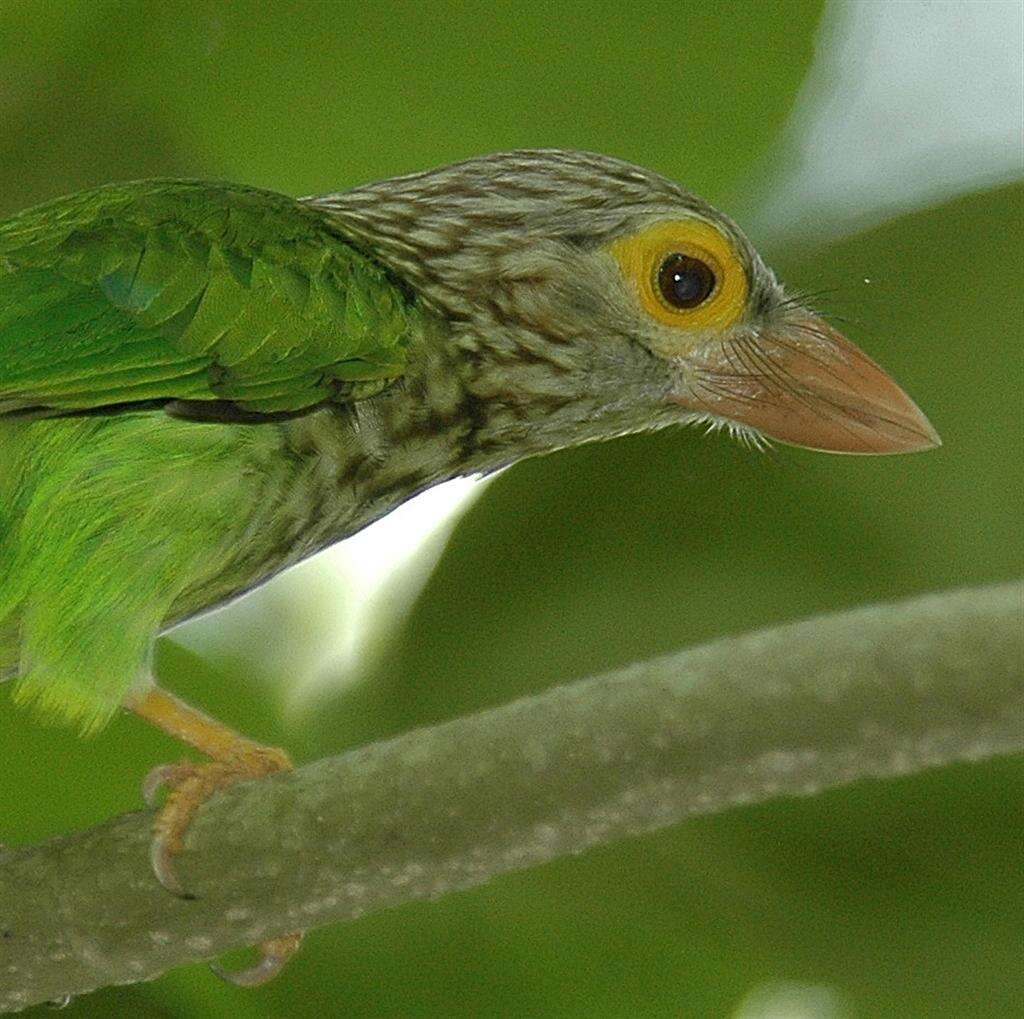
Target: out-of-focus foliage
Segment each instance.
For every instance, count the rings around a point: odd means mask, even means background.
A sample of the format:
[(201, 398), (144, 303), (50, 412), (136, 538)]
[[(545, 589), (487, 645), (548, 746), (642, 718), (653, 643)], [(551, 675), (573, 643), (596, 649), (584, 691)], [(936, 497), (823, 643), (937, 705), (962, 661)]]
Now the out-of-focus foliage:
[[(496, 480), (462, 522), (406, 626), (366, 682), (325, 695), (294, 727), (282, 723), (286, 665), (252, 675), (230, 658), (202, 660), (165, 640), (159, 670), (166, 683), (242, 729), (306, 759), (689, 643), (819, 611), (948, 586), (1004, 579), (1020, 572), (1022, 321), (1019, 273), (1024, 192), (1010, 185), (919, 212), (818, 250), (772, 249), (771, 238), (755, 238), (767, 258), (792, 286), (834, 290), (818, 303), (911, 391), (946, 440), (937, 453), (883, 460), (828, 457), (782, 449), (765, 456), (684, 430), (579, 449), (521, 465)], [(763, 185), (762, 174), (810, 62), (821, 9), (814, 3), (716, 5), (712, 16), (665, 4), (303, 3), (80, 3), (0, 7), (0, 212), (107, 179), (160, 175), (224, 177), (306, 194), (515, 145), (561, 145), (616, 153), (674, 176), (728, 210)], [(727, 1016), (764, 983), (830, 987), (818, 996), (859, 1017), (1013, 1015), (1024, 995), (1019, 957), (1024, 899), (1017, 826), (1024, 770), (1008, 760), (743, 810), (520, 875), (434, 904), (418, 904), (315, 935), (285, 976), (262, 991), (241, 995), (194, 967), (145, 987), (106, 991), (71, 1005), (67, 1016), (664, 1016)], [(31, 842), (138, 806), (138, 780), (151, 765), (180, 755), (173, 743), (124, 718), (89, 743), (38, 726), (0, 693), (0, 842)], [(307, 660), (327, 589), (283, 579), (289, 598), (263, 597), (258, 630), (277, 646), (269, 661)]]

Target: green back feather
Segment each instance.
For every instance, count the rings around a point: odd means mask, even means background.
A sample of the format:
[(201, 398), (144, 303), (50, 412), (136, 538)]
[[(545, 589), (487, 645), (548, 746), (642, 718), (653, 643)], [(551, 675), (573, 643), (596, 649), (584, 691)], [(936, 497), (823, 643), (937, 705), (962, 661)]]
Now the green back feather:
[(36, 408), (71, 410), (160, 399), (225, 400), (254, 413), (297, 412), (331, 399), (350, 399), (353, 382), (386, 382), (402, 374), (407, 346), (416, 326), (415, 312), (379, 266), (333, 232), (323, 213), (285, 196), (238, 186), (187, 182), (141, 182), (106, 187), (51, 202), (0, 224), (0, 412)]
[[(323, 214), (290, 198), (236, 186), (172, 181), (110, 186), (53, 202), (0, 223), (0, 677), (16, 673), (15, 697), (91, 731), (104, 723), (147, 670), (154, 638), (171, 613), (210, 582), (241, 590), (259, 574), (258, 564), (281, 559), (273, 524), (276, 501), (302, 488), (305, 464), (284, 452), (279, 425), (195, 424), (141, 409), (154, 400), (228, 401), (254, 413), (299, 412), (377, 388), (401, 374), (409, 341), (418, 334), (418, 314), (378, 266), (333, 232)], [(91, 416), (45, 417), (88, 410)], [(103, 414), (114, 403), (122, 413)]]

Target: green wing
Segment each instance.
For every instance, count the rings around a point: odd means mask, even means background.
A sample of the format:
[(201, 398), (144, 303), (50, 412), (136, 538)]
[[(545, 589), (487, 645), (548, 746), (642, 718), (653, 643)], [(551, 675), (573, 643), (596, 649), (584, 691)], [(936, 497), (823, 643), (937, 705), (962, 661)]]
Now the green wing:
[(333, 232), (322, 213), (286, 196), (239, 186), (198, 182), (151, 181), (110, 186), (56, 200), (0, 224), (0, 413), (71, 413), (136, 404), (239, 408), (254, 415), (300, 413), (329, 400), (347, 400), (377, 389), (402, 374), (407, 344), (416, 327), (416, 312), (382, 268)]

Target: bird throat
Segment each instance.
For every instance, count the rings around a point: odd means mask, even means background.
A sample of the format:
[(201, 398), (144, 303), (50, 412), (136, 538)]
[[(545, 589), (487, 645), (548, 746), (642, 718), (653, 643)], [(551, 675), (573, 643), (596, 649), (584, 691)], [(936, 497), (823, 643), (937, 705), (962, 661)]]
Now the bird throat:
[(280, 425), (289, 453), (303, 467), (301, 483), (312, 500), (294, 519), (293, 548), (302, 557), (344, 539), (425, 489), (455, 477), (493, 472), (518, 460), (570, 442), (576, 429), (567, 429), (564, 440), (538, 434), (539, 426), (565, 403), (565, 399), (532, 391), (528, 378), (518, 378), (514, 371), (504, 372), (500, 384), (487, 373), (472, 341), (460, 343), (447, 336), (422, 343), (403, 380), (377, 396), (352, 404), (328, 408)]
[(624, 400), (622, 413), (610, 412), (607, 397), (597, 390), (589, 395), (577, 380), (562, 388), (550, 382), (568, 371), (562, 351), (557, 368), (546, 367), (547, 345), (540, 337), (531, 342), (532, 357), (504, 358), (494, 349), (495, 334), (483, 339), (439, 333), (418, 344), (405, 378), (380, 394), (351, 404), (326, 407), (300, 418), (250, 428), (275, 430), (274, 450), (249, 466), (251, 472), (266, 477), (265, 497), (248, 525), (236, 559), (184, 595), (172, 612), (169, 626), (238, 597), (283, 570), (356, 533), (427, 488), (456, 477), (490, 473), (526, 457), (635, 430), (631, 400)]

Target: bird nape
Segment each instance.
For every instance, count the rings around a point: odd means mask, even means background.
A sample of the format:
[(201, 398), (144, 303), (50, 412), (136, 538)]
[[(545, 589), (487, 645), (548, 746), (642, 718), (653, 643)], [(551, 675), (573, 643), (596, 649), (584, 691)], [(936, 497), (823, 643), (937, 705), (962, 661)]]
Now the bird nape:
[[(152, 857), (158, 879), (182, 894), (171, 863), (196, 808), (217, 788), (291, 767), (284, 752), (251, 742), (157, 688), (151, 670), (153, 644), (160, 631), (251, 589), (286, 567), (353, 533), (423, 489), (456, 476), (490, 471), (556, 448), (693, 421), (724, 427), (741, 436), (847, 453), (895, 453), (936, 447), (939, 438), (916, 406), (875, 363), (784, 290), (734, 223), (699, 198), (650, 171), (594, 154), (541, 149), (500, 154), (306, 200), (227, 183), (163, 180), (114, 184), (49, 202), (0, 223), (0, 672), (14, 680), (14, 698), (94, 732), (122, 706), (191, 745), (211, 761), (157, 769), (145, 790), (170, 789), (155, 822)], [(271, 975), (299, 943), (297, 934), (261, 944), (261, 962), (233, 979), (250, 984)]]

